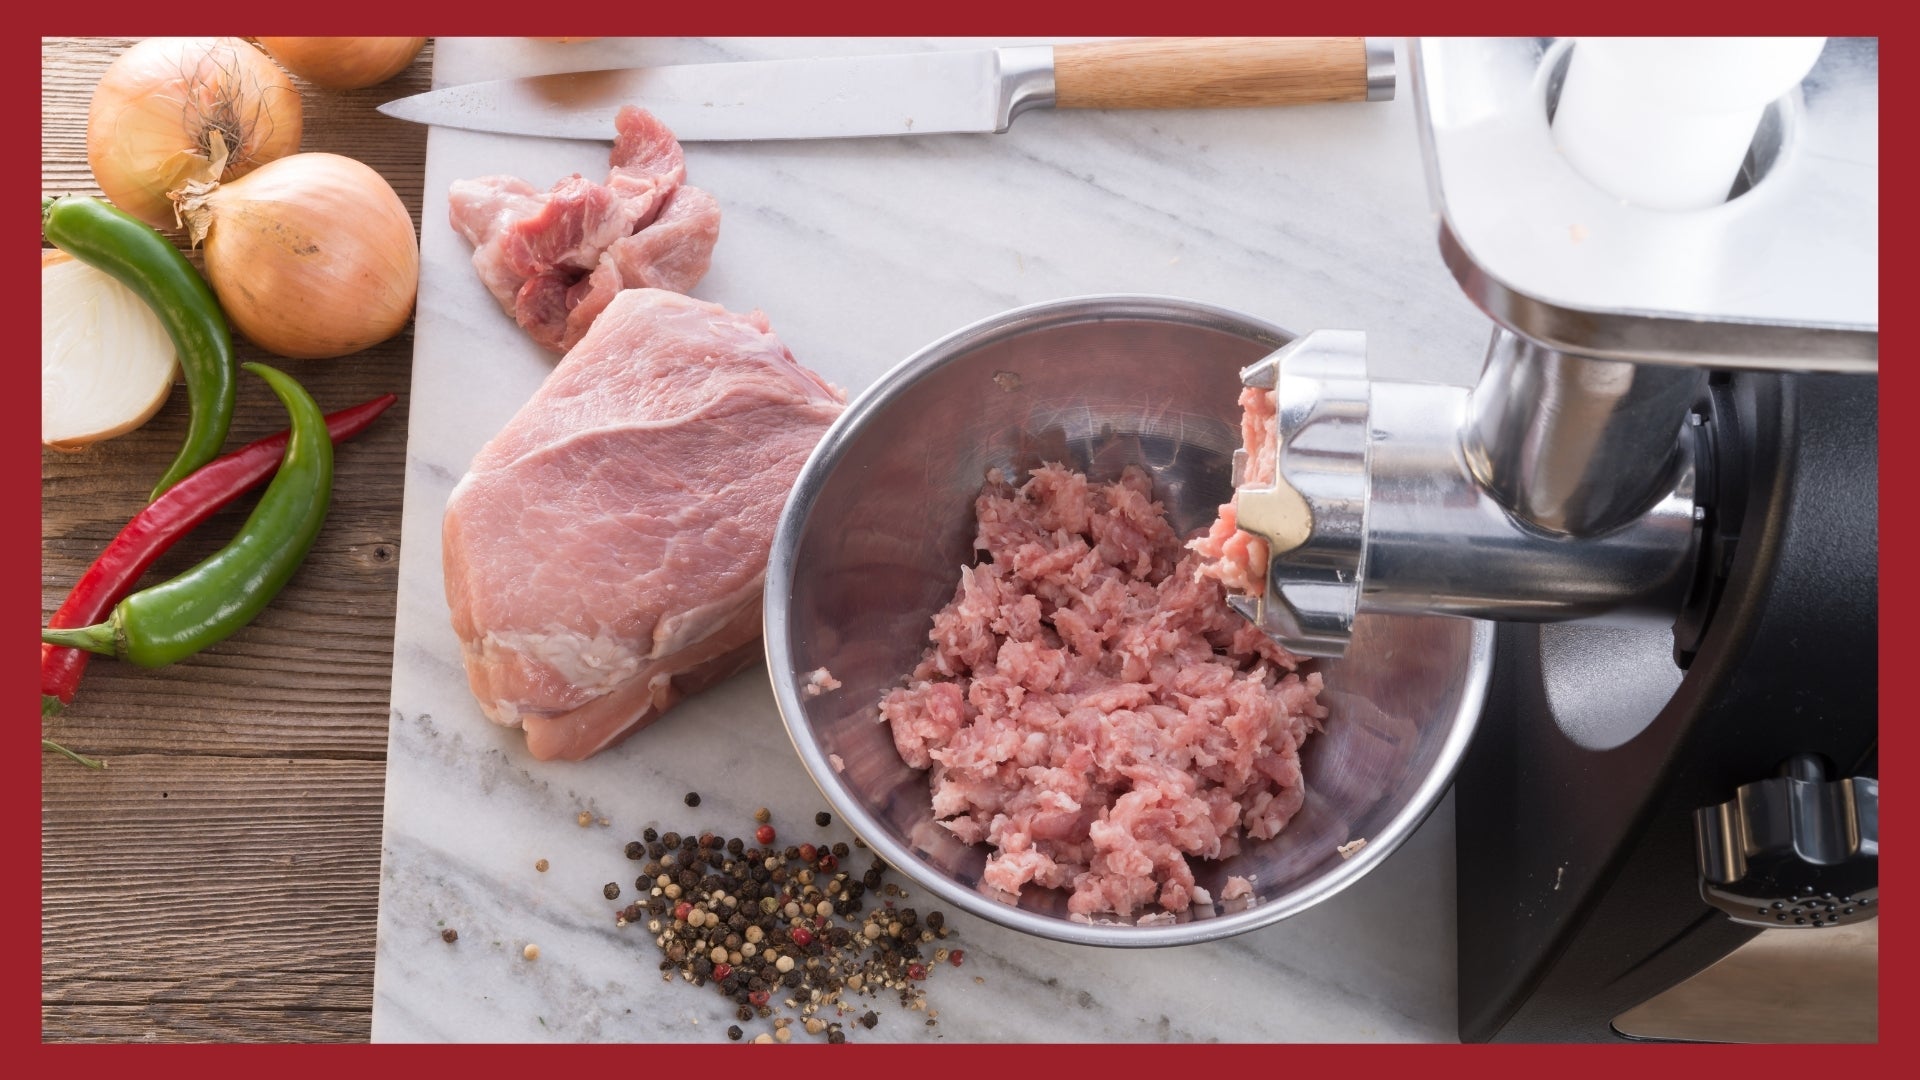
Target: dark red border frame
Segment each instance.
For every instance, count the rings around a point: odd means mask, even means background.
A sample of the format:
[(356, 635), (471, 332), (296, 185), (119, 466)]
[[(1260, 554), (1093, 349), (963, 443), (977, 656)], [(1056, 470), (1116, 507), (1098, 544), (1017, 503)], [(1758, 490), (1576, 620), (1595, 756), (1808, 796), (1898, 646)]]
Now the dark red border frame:
[[(1902, 77), (1906, 35), (1892, 31), (1891, 5), (1845, 2), (1787, 7), (1752, 3), (1733, 11), (1715, 4), (1684, 11), (1670, 2), (1551, 8), (1505, 0), (1461, 6), (1388, 0), (1317, 11), (1273, 1), (1181, 5), (1132, 2), (897, 4), (876, 3), (576, 4), (550, 13), (540, 5), (481, 6), (442, 0), (401, 4), (338, 0), (310, 9), (145, 5), (98, 0), (67, 6), (34, 5), (14, 16), (37, 32), (9, 34), (12, 146), (39, 145), (37, 36), (44, 34), (430, 32), (449, 29), (468, 34), (567, 33), (818, 35), (1017, 33), (1031, 35), (1261, 34), (1768, 33), (1881, 34), (1885, 80), (1882, 112), (1897, 133), (1908, 128), (1913, 82)], [(1899, 913), (1882, 926), (1881, 1009), (1882, 1043), (1867, 1047), (1596, 1046), (1592, 1047), (1092, 1046), (788, 1047), (773, 1068), (902, 1069), (919, 1076), (956, 1072), (1178, 1074), (1217, 1069), (1252, 1076), (1305, 1069), (1479, 1076), (1520, 1071), (1555, 1076), (1682, 1073), (1727, 1066), (1771, 1073), (1861, 1073), (1901, 1060), (1914, 1040), (1915, 992), (1914, 948)], [(0, 795), (15, 806), (15, 826), (0, 832), (13, 872), (0, 900), (14, 944), (0, 973), (0, 1058), (35, 1075), (85, 1075), (128, 1067), (146, 1073), (332, 1075), (344, 1066), (436, 1067), (485, 1075), (510, 1069), (605, 1066), (642, 1073), (743, 1068), (705, 1046), (657, 1047), (418, 1047), (43, 1046), (40, 1039), (38, 875), (24, 872), (39, 865), (39, 759), (23, 738), (3, 761), (10, 775)], [(29, 468), (38, 442), (24, 357), (3, 368), (0, 479), (8, 505), (38, 513), (39, 487)], [(1915, 439), (1898, 428), (1882, 437), (1882, 469), (1897, 497), (1881, 511), (1898, 551), (1915, 514), (1899, 493), (1913, 472)], [(1883, 897), (1896, 909), (1913, 874), (1902, 849), (1910, 814), (1898, 768), (1882, 813), (1893, 856), (1883, 875)], [(38, 551), (18, 519), (0, 538), (15, 572), (6, 577), (7, 608), (22, 614), (38, 600), (25, 568), (38, 565)], [(1893, 358), (1884, 397), (1897, 417), (1918, 399), (1897, 342), (1909, 339), (1900, 320), (1892, 320)], [(20, 719), (28, 714), (32, 623), (22, 616), (10, 665)], [(1897, 611), (1915, 599), (1913, 564), (1895, 557), (1881, 578), (1882, 608)], [(1901, 253), (1915, 217), (1897, 182), (1881, 227)], [(28, 296), (27, 213), (3, 220), (19, 233), (19, 259), (5, 264), (17, 298)], [(1897, 618), (1880, 631), (1882, 670), (1906, 653), (1914, 634)], [(1913, 729), (1899, 722), (1885, 727), (1884, 762), (1912, 761)], [(1915, 155), (1910, 142), (1883, 142), (1883, 173), (1899, 178)], [(25, 189), (39, 185), (24, 152), (14, 150), (9, 187), (30, 206)], [(1908, 260), (1895, 260), (1883, 287), (1897, 296), (1919, 275)]]

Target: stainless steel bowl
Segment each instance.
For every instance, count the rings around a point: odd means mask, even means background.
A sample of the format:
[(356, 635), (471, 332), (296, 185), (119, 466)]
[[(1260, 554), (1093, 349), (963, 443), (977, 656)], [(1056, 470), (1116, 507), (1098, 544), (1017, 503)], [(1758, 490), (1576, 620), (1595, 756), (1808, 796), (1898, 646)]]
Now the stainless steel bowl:
[[(1239, 444), (1238, 369), (1291, 339), (1286, 331), (1231, 311), (1171, 298), (1096, 295), (1019, 308), (960, 330), (909, 358), (856, 398), (807, 461), (780, 519), (764, 593), (767, 656), (778, 704), (796, 749), (832, 808), (885, 860), (949, 904), (1010, 927), (1062, 941), (1115, 946), (1160, 946), (1215, 939), (1271, 923), (1333, 896), (1385, 859), (1423, 820), (1445, 791), (1476, 722), (1491, 664), (1491, 626), (1447, 618), (1361, 617), (1347, 659), (1321, 663), (1331, 715), (1303, 752), (1306, 804), (1281, 835), (1219, 862), (1195, 862), (1196, 878), (1217, 898), (1229, 874), (1253, 879), (1253, 899), (1206, 906), (1159, 925), (1069, 919), (1063, 892), (1027, 888), (1016, 906), (980, 890), (987, 849), (958, 842), (932, 818), (926, 775), (904, 765), (875, 709), (880, 696), (912, 669), (926, 646), (931, 616), (952, 597), (961, 567), (974, 559), (972, 502), (992, 466), (1013, 474), (1055, 460), (1108, 480), (1133, 463), (1154, 473), (1157, 492), (1182, 534), (1205, 526), (1230, 494), (1230, 455)], [(813, 698), (802, 693), (806, 673), (824, 666), (843, 686)]]

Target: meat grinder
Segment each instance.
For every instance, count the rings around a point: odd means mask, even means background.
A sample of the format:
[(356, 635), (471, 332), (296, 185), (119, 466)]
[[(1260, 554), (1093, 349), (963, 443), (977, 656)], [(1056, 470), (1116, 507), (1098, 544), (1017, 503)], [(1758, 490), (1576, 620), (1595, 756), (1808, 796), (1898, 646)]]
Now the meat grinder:
[(1442, 258), (1459, 285), (1494, 324), (1483, 370), (1472, 388), (1370, 379), (1361, 332), (1310, 332), (1242, 373), (1245, 383), (1277, 390), (1276, 478), (1238, 487), (1240, 524), (1270, 542), (1264, 595), (1232, 597), (1235, 607), (1291, 650), (1338, 657), (1360, 612), (1441, 614), (1497, 621), (1495, 665), (1480, 728), (1456, 778), (1460, 1028), (1464, 1040), (1576, 1040), (1627, 1034), (1614, 1020), (1771, 928), (1814, 934), (1874, 917), (1877, 903), (1877, 41), (1854, 39), (1764, 42), (1719, 40), (1424, 39), (1408, 44), (1409, 72)]

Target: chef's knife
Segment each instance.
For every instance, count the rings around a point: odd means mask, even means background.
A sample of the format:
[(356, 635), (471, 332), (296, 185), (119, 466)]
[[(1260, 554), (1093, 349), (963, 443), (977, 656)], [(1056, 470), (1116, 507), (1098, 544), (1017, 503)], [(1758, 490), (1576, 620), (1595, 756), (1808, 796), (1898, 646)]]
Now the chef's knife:
[(1395, 84), (1391, 39), (1349, 38), (1172, 38), (853, 57), (704, 64), (570, 73), (464, 84), (388, 102), (379, 110), (402, 120), (489, 132), (606, 141), (615, 137), (614, 116), (621, 105), (640, 105), (659, 117), (683, 141), (801, 139), (967, 132), (1004, 132), (1017, 114), (1034, 107), (1102, 109), (1209, 108), (1391, 99)]

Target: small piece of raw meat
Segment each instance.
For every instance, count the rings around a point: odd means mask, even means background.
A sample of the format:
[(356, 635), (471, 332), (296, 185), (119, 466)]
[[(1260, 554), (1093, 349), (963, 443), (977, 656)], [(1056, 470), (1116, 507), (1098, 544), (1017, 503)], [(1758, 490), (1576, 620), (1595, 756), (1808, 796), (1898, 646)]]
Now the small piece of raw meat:
[[(1202, 558), (1197, 573), (1222, 583), (1228, 590), (1247, 596), (1263, 595), (1269, 555), (1267, 541), (1237, 528), (1237, 490), (1232, 501), (1220, 507), (1219, 514), (1207, 533), (1190, 541), (1186, 546)], [(1276, 393), (1270, 389), (1244, 388), (1241, 394), (1243, 444), (1247, 455), (1241, 482), (1248, 485), (1270, 485), (1276, 477), (1275, 432), (1277, 421)]]
[(821, 667), (806, 674), (801, 691), (803, 697), (812, 698), (841, 687), (842, 683), (830, 673), (827, 668)]
[(604, 185), (574, 175), (542, 193), (520, 178), (501, 175), (454, 182), (449, 191), (451, 223), (474, 247), (473, 263), (482, 281), (503, 307), (539, 344), (560, 353), (572, 348), (617, 292), (641, 287), (687, 292), (705, 275), (718, 234), (720, 214), (717, 202), (707, 192), (684, 185), (684, 156), (670, 129), (644, 110), (629, 106), (618, 112), (610, 178)]
[(749, 665), (758, 655), (762, 582), (777, 516), (804, 460), (842, 408), (845, 395), (797, 363), (758, 312), (743, 316), (666, 290), (640, 289), (619, 292), (520, 412), (481, 450), (449, 500), (443, 527), (444, 585), (472, 691), (489, 719), (523, 729), (535, 758), (583, 759), (651, 721), (677, 701)]
[(929, 771), (934, 814), (963, 842), (991, 844), (984, 883), (1015, 895), (1027, 884), (1072, 890), (1067, 906), (1073, 915), (1130, 914), (1153, 903), (1172, 913), (1189, 908), (1196, 885), (1188, 857), (1223, 858), (1237, 852), (1241, 835), (1265, 839), (1279, 833), (1305, 800), (1298, 751), (1327, 711), (1317, 703), (1322, 677), (1294, 671), (1300, 662), (1230, 610), (1219, 582), (1197, 574), (1198, 557), (1183, 552), (1144, 471), (1130, 467), (1116, 483), (1099, 485), (1058, 465), (1047, 465), (1016, 490), (995, 473), (976, 500), (977, 547), (988, 559), (963, 570), (954, 599), (932, 620), (931, 646), (904, 686), (885, 695), (879, 709), (906, 764)]

